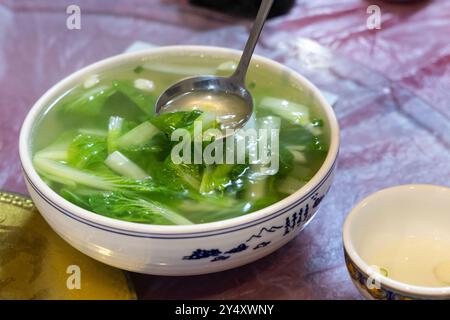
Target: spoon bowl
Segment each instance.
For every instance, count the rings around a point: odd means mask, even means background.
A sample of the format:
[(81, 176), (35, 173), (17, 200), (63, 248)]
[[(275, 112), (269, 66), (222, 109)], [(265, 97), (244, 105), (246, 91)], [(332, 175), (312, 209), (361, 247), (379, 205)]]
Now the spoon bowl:
[[(182, 99), (182, 97), (187, 97), (190, 93), (199, 92), (213, 100), (211, 104), (213, 108), (220, 109), (218, 104), (226, 106), (234, 106), (234, 110), (222, 110), (223, 113), (218, 116), (225, 118), (223, 123), (225, 128), (234, 129), (238, 129), (243, 126), (250, 118), (253, 111), (253, 98), (249, 91), (232, 77), (204, 76), (187, 78), (173, 85), (161, 94), (156, 105), (156, 113), (162, 113), (180, 111), (182, 106), (191, 109), (195, 109), (198, 102), (194, 99)], [(220, 102), (213, 97), (222, 97)], [(182, 100), (183, 106), (180, 105)]]

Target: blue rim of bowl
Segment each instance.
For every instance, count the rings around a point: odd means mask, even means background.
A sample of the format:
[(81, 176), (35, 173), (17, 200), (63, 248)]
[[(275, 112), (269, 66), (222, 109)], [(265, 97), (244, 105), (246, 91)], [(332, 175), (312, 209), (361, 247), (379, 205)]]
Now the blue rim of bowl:
[[(282, 209), (275, 212), (268, 216), (233, 227), (224, 228), (211, 231), (184, 233), (178, 233), (179, 236), (169, 235), (170, 234), (142, 232), (125, 230), (124, 229), (111, 227), (82, 218), (61, 207), (52, 201), (40, 191), (29, 177), (23, 167), (21, 168), (26, 179), (35, 192), (46, 202), (52, 207), (66, 216), (79, 222), (101, 230), (128, 236), (148, 238), (167, 239), (183, 239), (205, 237), (219, 235), (246, 229), (273, 219), (285, 213), (309, 199), (319, 189), (325, 184), (333, 173), (337, 162), (337, 156), (329, 170), (319, 183), (307, 193), (297, 200)], [(89, 211), (93, 214), (99, 215), (97, 213)]]

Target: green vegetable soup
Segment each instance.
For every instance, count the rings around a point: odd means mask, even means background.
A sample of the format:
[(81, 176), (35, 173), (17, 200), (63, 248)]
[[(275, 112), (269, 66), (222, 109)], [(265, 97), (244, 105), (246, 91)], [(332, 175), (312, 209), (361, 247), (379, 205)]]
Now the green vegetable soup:
[[(244, 215), (268, 206), (295, 192), (309, 181), (321, 166), (328, 152), (329, 134), (327, 124), (312, 95), (291, 81), (285, 73), (276, 73), (263, 66), (252, 64), (247, 77), (247, 85), (254, 99), (254, 114), (244, 128), (256, 129), (267, 128), (279, 130), (275, 157), (279, 157), (277, 170), (262, 171), (263, 164), (251, 163), (247, 155), (243, 161), (230, 163), (174, 163), (172, 153), (179, 142), (173, 140), (171, 134), (181, 129), (193, 134), (196, 123), (202, 123), (203, 133), (208, 129), (221, 129), (221, 123), (211, 106), (192, 111), (181, 111), (159, 115), (154, 114), (155, 100), (167, 87), (185, 77), (200, 74), (230, 75), (235, 64), (224, 57), (182, 56), (174, 55), (148, 59), (139, 63), (128, 64), (87, 78), (55, 101), (40, 118), (32, 136), (33, 165), (43, 180), (56, 192), (69, 201), (83, 208), (111, 218), (140, 223), (164, 225), (182, 225), (212, 222)], [(261, 137), (253, 142), (245, 141), (244, 148), (260, 148)], [(203, 149), (212, 143), (212, 139), (201, 143)]]

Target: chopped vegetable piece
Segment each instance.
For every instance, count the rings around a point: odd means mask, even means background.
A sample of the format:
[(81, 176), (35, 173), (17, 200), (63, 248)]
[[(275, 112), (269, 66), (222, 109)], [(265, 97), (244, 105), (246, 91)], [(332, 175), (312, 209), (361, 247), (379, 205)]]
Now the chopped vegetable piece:
[(114, 175), (101, 175), (85, 170), (77, 169), (65, 164), (56, 161), (35, 157), (33, 161), (34, 166), (39, 173), (45, 175), (48, 179), (53, 180), (59, 183), (73, 186), (74, 183), (97, 189), (113, 191), (116, 190), (149, 192), (163, 192), (167, 190), (164, 187), (155, 185), (150, 179), (138, 180), (131, 179)]
[(75, 113), (80, 114), (86, 116), (91, 116), (100, 114), (103, 107), (107, 99), (113, 94), (115, 90), (112, 86), (106, 85), (98, 85), (84, 92), (80, 95), (78, 95), (78, 92), (73, 92), (64, 98), (62, 104), (63, 102), (62, 110), (68, 113)]
[(107, 150), (106, 139), (102, 137), (94, 135), (82, 134), (78, 134), (74, 139), (68, 147), (68, 157), (67, 159), (69, 164), (75, 167), (80, 168), (84, 168), (88, 167), (97, 163), (102, 163), (107, 156)]
[(107, 141), (108, 153), (110, 154), (118, 149), (117, 141), (120, 136), (121, 136), (124, 123), (124, 119), (120, 117), (116, 116), (112, 116), (109, 120), (108, 128)]
[(140, 90), (149, 92), (153, 92), (155, 88), (153, 81), (146, 79), (137, 79), (135, 80), (134, 81), (134, 87)]
[(261, 100), (260, 107), (261, 108), (268, 110), (288, 121), (294, 124), (306, 125), (310, 122), (309, 117), (309, 108), (302, 104), (292, 102), (287, 100), (270, 97), (266, 97)]
[(133, 71), (138, 74), (142, 73), (145, 69), (144, 70), (143, 66), (139, 65), (141, 66), (137, 66), (134, 70), (133, 68)]
[[(89, 198), (89, 203), (95, 212), (102, 214), (106, 216), (115, 217), (119, 216), (123, 220), (134, 222), (165, 224), (164, 219), (170, 223), (168, 224), (187, 225), (193, 224), (191, 221), (162, 204), (158, 202), (129, 195), (123, 193), (111, 192), (96, 194)], [(162, 217), (164, 220), (160, 221)]]
[(109, 168), (123, 176), (134, 179), (144, 179), (149, 177), (147, 173), (125, 156), (118, 151), (115, 151), (106, 158), (105, 163)]
[(118, 139), (117, 144), (120, 148), (127, 149), (131, 149), (139, 147), (149, 142), (159, 131), (154, 125), (147, 121), (145, 121), (122, 136)]
[(135, 85), (124, 81), (113, 81), (113, 87), (119, 92), (120, 92), (126, 96), (138, 106), (144, 113), (148, 115), (152, 114), (154, 105), (156, 101), (154, 96), (147, 91), (141, 90), (135, 87)]
[[(166, 134), (170, 134), (177, 129), (183, 128), (187, 128), (193, 125), (194, 121), (199, 118), (202, 114), (202, 112), (198, 110), (193, 110), (195, 111), (187, 112), (183, 111), (170, 113), (165, 113), (157, 116), (153, 116), (149, 121), (160, 130)], [(201, 121), (201, 118), (198, 120)]]

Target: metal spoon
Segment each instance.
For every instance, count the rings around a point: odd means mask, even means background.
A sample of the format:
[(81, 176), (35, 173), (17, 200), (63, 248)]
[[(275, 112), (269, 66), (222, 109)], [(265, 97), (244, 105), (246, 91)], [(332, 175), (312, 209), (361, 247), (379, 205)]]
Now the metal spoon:
[[(173, 85), (160, 95), (156, 104), (156, 113), (163, 113), (177, 111), (175, 101), (183, 101), (184, 105), (189, 104), (189, 97), (195, 95), (197, 103), (200, 101), (217, 100), (219, 96), (224, 107), (234, 106), (235, 111), (228, 115), (228, 122), (226, 128), (237, 129), (241, 128), (249, 119), (253, 111), (253, 100), (251, 95), (245, 86), (245, 79), (251, 58), (265, 22), (274, 0), (263, 0), (239, 63), (235, 71), (230, 77), (208, 76), (199, 76), (187, 78)], [(193, 104), (186, 107), (193, 109), (197, 108), (201, 110), (201, 106), (195, 105)], [(236, 112), (236, 105), (239, 104), (239, 113)], [(215, 104), (212, 104), (213, 109)], [(188, 99), (180, 100), (184, 98)]]

